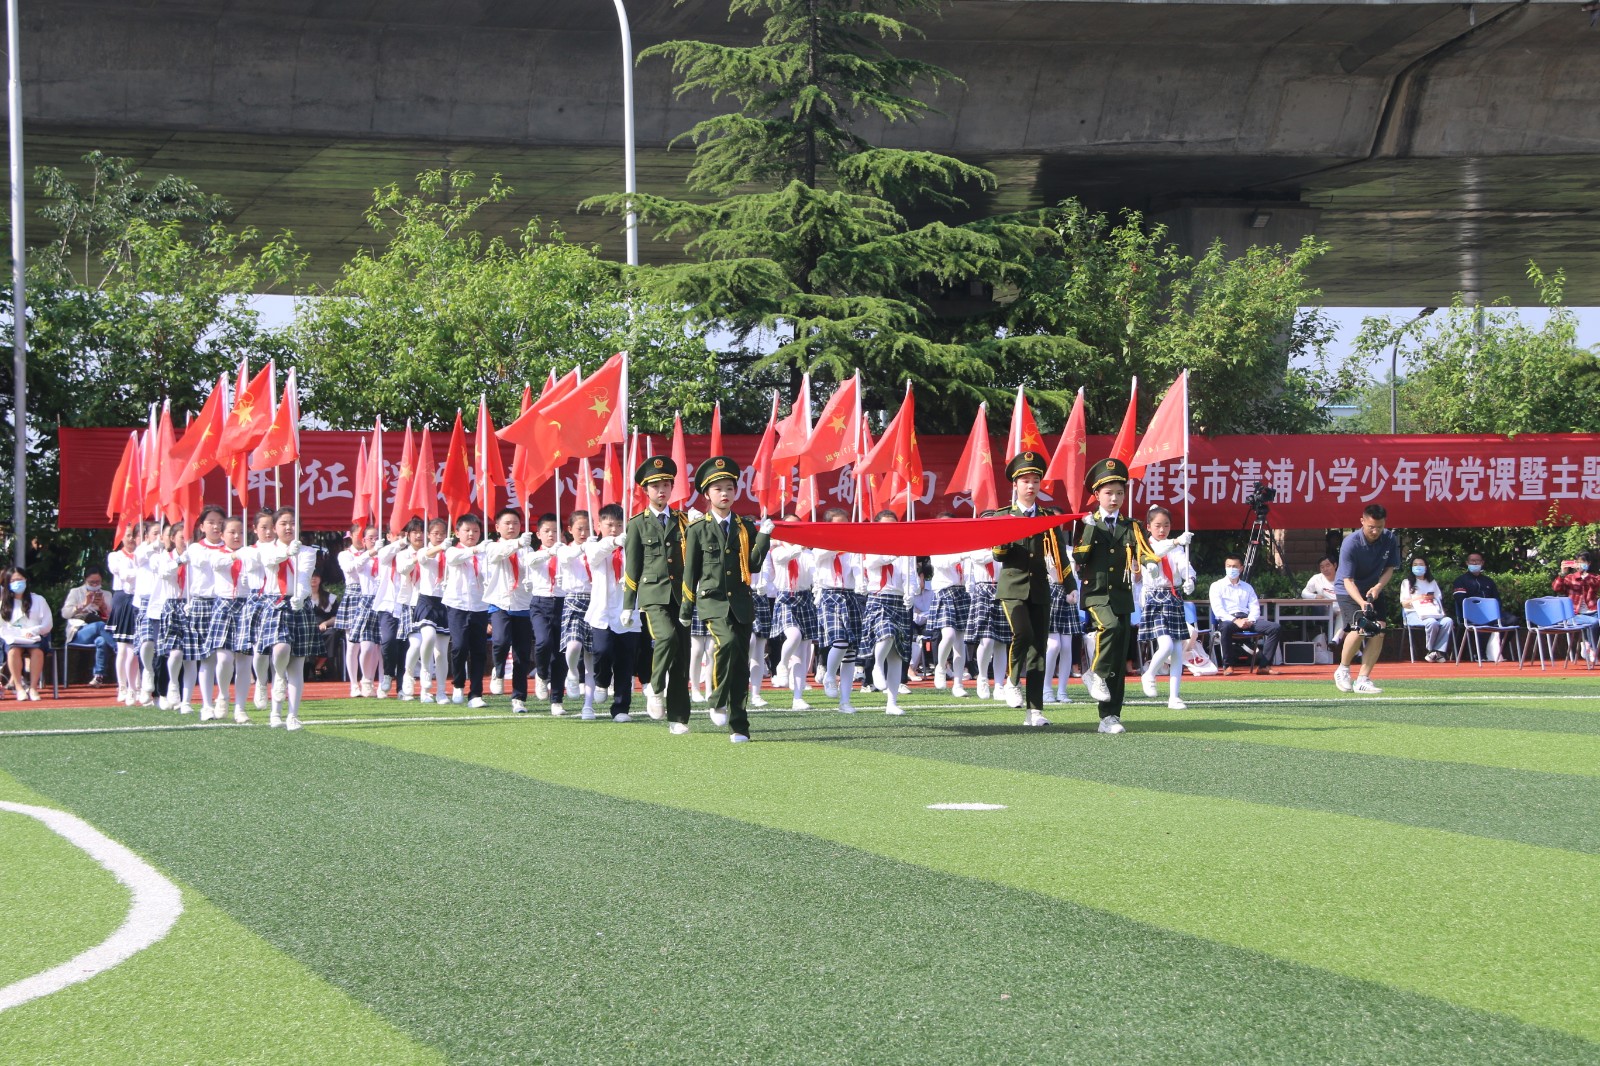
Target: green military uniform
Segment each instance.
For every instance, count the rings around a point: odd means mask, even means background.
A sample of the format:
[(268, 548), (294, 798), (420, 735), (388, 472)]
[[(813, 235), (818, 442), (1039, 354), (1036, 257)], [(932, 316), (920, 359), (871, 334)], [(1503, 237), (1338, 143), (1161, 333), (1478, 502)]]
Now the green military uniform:
[[(1079, 577), (1081, 601), (1096, 633), (1095, 655), (1090, 669), (1105, 682), (1111, 698), (1098, 704), (1101, 718), (1120, 717), (1124, 694), (1126, 666), (1136, 631), (1130, 620), (1134, 609), (1132, 573), (1146, 561), (1155, 559), (1139, 521), (1120, 515), (1110, 518), (1097, 511), (1088, 517), (1073, 549)], [(1110, 457), (1095, 464), (1089, 471), (1086, 484), (1092, 493), (1107, 483), (1128, 481), (1127, 465)]]
[[(996, 595), (1014, 636), (1010, 648), (1008, 678), (1013, 685), (1025, 677), (1024, 702), (1029, 710), (1042, 712), (1050, 600), (1047, 561), (1053, 561), (1068, 592), (1077, 586), (1064, 559), (1059, 530), (1053, 529), (991, 549), (1000, 565)], [(1007, 465), (1007, 476), (1013, 482), (1024, 475), (1043, 476), (1045, 462), (1039, 452), (1019, 452)], [(985, 512), (985, 516), (1025, 517), (1062, 514), (1059, 509), (1037, 504), (1031, 512), (1016, 506)]]
[[(623, 611), (638, 610), (651, 640), (651, 686), (656, 698), (663, 701), (669, 722), (688, 724), (691, 706), (688, 686), (689, 632), (679, 620), (683, 574), (683, 547), (687, 516), (683, 511), (668, 510), (659, 514), (647, 509), (630, 520), (626, 532), (624, 554)], [(676, 476), (676, 464), (668, 457), (650, 457), (637, 468), (634, 479), (641, 487), (660, 480), (672, 481)]]
[[(761, 569), (771, 542), (768, 534), (759, 532), (753, 521), (734, 514), (724, 521), (709, 513), (687, 525), (684, 540), (684, 562), (679, 620), (687, 627), (696, 611), (709, 631), (714, 643), (712, 708), (727, 710), (731, 734), (748, 737), (749, 725), (746, 708), (749, 683), (749, 648), (755, 616), (755, 604), (750, 584), (751, 574)], [(726, 456), (713, 456), (696, 471), (696, 488), (703, 493), (716, 481), (739, 478), (739, 466)]]

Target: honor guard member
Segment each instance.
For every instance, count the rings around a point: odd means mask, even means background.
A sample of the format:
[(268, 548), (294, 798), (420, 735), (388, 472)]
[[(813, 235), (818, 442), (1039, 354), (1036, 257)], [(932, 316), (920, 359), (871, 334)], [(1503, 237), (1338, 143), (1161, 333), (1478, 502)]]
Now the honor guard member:
[(1137, 521), (1124, 515), (1128, 477), (1127, 465), (1117, 458), (1105, 458), (1090, 468), (1085, 485), (1095, 496), (1096, 509), (1089, 514), (1073, 551), (1081, 586), (1081, 598), (1096, 634), (1094, 659), (1084, 674), (1086, 688), (1099, 705), (1101, 733), (1115, 734), (1125, 732), (1119, 718), (1124, 696), (1126, 665), (1135, 631), (1130, 621), (1134, 607), (1132, 574), (1146, 562), (1157, 559)]
[(632, 518), (627, 527), (624, 550), (623, 626), (630, 626), (636, 609), (641, 616), (652, 647), (650, 683), (646, 701), (647, 713), (657, 721), (666, 713), (672, 734), (687, 733), (691, 706), (688, 690), (688, 627), (679, 620), (684, 570), (684, 540), (688, 520), (685, 512), (669, 508), (668, 500), (677, 471), (675, 462), (666, 456), (648, 457), (636, 470), (633, 480), (646, 492), (647, 508)]
[[(1050, 591), (1047, 562), (1052, 563), (1065, 582), (1074, 581), (1065, 561), (1058, 530), (1052, 529), (993, 548), (993, 556), (1002, 565), (997, 580), (997, 597), (1012, 632), (1006, 695), (1007, 706), (1027, 708), (1025, 725), (1039, 728), (1049, 724), (1043, 713), (1046, 651), (1049, 633)], [(1043, 454), (1026, 450), (1012, 458), (1005, 469), (1014, 489), (1012, 507), (989, 512), (988, 516), (1033, 517), (1061, 514), (1059, 509), (1038, 504), (1037, 495), (1045, 467)], [(1018, 687), (1021, 678), (1026, 690)]]
[(741, 468), (727, 456), (713, 456), (696, 470), (695, 485), (710, 504), (711, 511), (686, 527), (684, 541), (683, 599), (679, 608), (679, 619), (686, 627), (695, 609), (706, 623), (715, 644), (710, 718), (715, 726), (729, 725), (732, 743), (749, 741), (749, 726), (746, 708), (749, 670), (748, 649), (756, 614), (750, 576), (764, 565), (773, 524), (769, 518), (757, 524), (731, 512)]

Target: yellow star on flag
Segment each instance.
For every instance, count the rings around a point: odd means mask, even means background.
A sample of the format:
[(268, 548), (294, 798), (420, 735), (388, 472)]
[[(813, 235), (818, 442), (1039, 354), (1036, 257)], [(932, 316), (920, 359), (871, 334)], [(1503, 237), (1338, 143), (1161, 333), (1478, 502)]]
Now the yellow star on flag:
[(845, 428), (846, 421), (843, 415), (836, 415), (830, 422), (830, 427), (834, 430), (842, 432)]
[(597, 416), (602, 416), (609, 413), (610, 409), (608, 399), (602, 394), (592, 394), (595, 402), (589, 409)]

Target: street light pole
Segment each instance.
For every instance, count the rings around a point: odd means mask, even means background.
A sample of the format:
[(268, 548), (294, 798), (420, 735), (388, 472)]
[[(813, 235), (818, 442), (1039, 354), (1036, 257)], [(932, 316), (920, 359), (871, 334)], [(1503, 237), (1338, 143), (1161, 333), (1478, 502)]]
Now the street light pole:
[(639, 266), (637, 219), (632, 198), (637, 192), (634, 116), (631, 31), (624, 0), (614, 0), (620, 28), (623, 62), (622, 68), (623, 84), (625, 168), (625, 191), (629, 197), (626, 221), (627, 263), (631, 266)]
[(11, 253), (13, 261), (14, 463), (13, 485), (14, 493), (13, 525), (15, 566), (23, 566), (26, 561), (26, 475), (27, 471), (26, 366), (25, 222), (22, 145), (22, 92), (20, 76), (18, 0), (7, 0), (9, 173), (10, 177)]
[(1406, 323), (1396, 332), (1391, 353), (1391, 377), (1390, 392), (1391, 422), (1390, 431), (1391, 435), (1398, 434), (1397, 381), (1397, 365), (1399, 345), (1411, 327), (1436, 311), (1436, 307), (1423, 307), (1419, 313)]

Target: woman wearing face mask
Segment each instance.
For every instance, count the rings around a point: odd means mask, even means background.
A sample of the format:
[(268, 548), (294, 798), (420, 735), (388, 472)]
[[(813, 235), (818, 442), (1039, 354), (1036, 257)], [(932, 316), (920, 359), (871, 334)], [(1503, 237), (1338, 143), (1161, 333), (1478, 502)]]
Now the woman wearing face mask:
[[(6, 646), (8, 668), (17, 700), (40, 700), (37, 683), (44, 670), (44, 647), (53, 629), (53, 614), (43, 597), (30, 593), (27, 570), (18, 566), (7, 573), (5, 584), (0, 590), (0, 639)], [(29, 684), (24, 686), (23, 679), (25, 659), (29, 669)]]
[(1596, 631), (1600, 618), (1597, 614), (1597, 601), (1600, 597), (1600, 567), (1597, 563), (1597, 553), (1592, 550), (1583, 553), (1576, 559), (1564, 564), (1560, 574), (1552, 581), (1552, 590), (1570, 598), (1576, 616), (1575, 623), (1585, 626), (1582, 649), (1585, 660), (1592, 666), (1596, 661)]
[(1401, 604), (1415, 622), (1425, 627), (1426, 662), (1439, 662), (1448, 659), (1453, 621), (1444, 610), (1442, 591), (1431, 573), (1426, 559), (1419, 556), (1413, 559), (1411, 565), (1411, 576), (1401, 582)]

